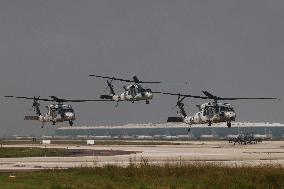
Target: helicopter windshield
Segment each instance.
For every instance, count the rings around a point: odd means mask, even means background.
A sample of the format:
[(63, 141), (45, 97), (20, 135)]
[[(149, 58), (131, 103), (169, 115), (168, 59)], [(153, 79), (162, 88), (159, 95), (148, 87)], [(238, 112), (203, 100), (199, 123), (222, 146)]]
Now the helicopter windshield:
[(128, 95), (134, 96), (133, 97), (137, 95), (138, 91), (138, 89), (134, 87), (131, 87), (128, 92)]
[(234, 109), (231, 107), (220, 106), (220, 112), (228, 112), (229, 111), (234, 112)]
[(138, 86), (138, 92), (146, 92), (146, 90), (142, 87), (139, 85)]
[(234, 109), (231, 107), (226, 108), (229, 110), (227, 111), (231, 111), (234, 112)]
[(217, 107), (209, 106), (205, 107), (204, 110), (203, 115), (205, 116), (208, 115), (206, 116), (211, 115), (215, 115), (213, 114), (217, 113), (218, 110)]
[(69, 112), (73, 113), (75, 111), (71, 108), (66, 109), (62, 110), (65, 112)]
[(69, 112), (73, 113), (74, 112), (73, 108), (67, 107), (69, 108), (64, 108), (63, 107), (62, 112)]

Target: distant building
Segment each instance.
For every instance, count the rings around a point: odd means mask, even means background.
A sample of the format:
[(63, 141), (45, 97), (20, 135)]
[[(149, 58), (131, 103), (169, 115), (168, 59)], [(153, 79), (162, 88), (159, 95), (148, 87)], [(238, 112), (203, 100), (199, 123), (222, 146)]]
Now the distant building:
[(74, 137), (81, 136), (97, 138), (138, 138), (142, 139), (161, 138), (181, 138), (179, 137), (187, 135), (191, 138), (198, 138), (206, 136), (212, 136), (220, 138), (225, 138), (229, 135), (236, 135), (242, 133), (251, 133), (261, 135), (266, 135), (268, 134), (274, 138), (281, 138), (284, 133), (284, 124), (280, 123), (256, 123), (234, 122), (231, 128), (228, 128), (225, 123), (214, 124), (210, 127), (205, 124), (192, 125), (190, 133), (188, 131), (189, 126), (185, 124), (181, 123), (167, 123), (161, 124), (157, 123), (134, 124), (130, 124), (118, 126), (87, 126), (67, 127), (63, 127), (59, 128), (55, 131), (55, 135), (61, 137)]

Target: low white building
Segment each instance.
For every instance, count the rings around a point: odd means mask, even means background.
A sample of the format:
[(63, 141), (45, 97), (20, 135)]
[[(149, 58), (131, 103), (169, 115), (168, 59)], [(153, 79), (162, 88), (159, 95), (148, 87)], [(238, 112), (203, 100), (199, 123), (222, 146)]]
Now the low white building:
[(93, 140), (87, 140), (86, 143), (87, 141), (87, 145), (94, 145), (95, 143), (95, 141)]

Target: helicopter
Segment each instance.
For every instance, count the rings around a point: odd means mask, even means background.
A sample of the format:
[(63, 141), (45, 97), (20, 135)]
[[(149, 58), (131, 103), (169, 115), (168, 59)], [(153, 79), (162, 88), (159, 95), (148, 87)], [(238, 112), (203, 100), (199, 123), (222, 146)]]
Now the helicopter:
[[(149, 104), (151, 99), (153, 98), (153, 93), (151, 89), (147, 88), (148, 89), (142, 87), (141, 84), (144, 83), (153, 84), (160, 83), (162, 82), (144, 81), (140, 81), (137, 76), (133, 76), (132, 80), (126, 79), (122, 79), (114, 77), (103, 76), (91, 74), (90, 77), (95, 77), (100, 78), (107, 79), (107, 88), (109, 88), (111, 94), (107, 95), (101, 95), (100, 97), (101, 99), (105, 99), (115, 101), (118, 103), (120, 101), (130, 101), (133, 103), (136, 101), (141, 101), (145, 100), (146, 104)], [(119, 81), (130, 83), (134, 83), (127, 86), (124, 86), (124, 92), (120, 94), (121, 95), (115, 93), (112, 83), (114, 80)]]
[[(229, 100), (248, 100), (252, 99), (267, 100), (280, 100), (276, 98), (229, 98), (219, 97), (214, 95), (207, 91), (202, 91), (205, 96), (197, 96), (185, 94), (169, 93), (163, 93), (161, 94), (174, 95), (178, 96), (177, 104), (175, 105), (179, 108), (179, 112), (182, 116), (184, 122), (190, 125), (197, 124), (205, 124), (207, 123), (209, 127), (210, 125), (211, 127), (212, 123), (217, 123), (226, 122), (228, 128), (231, 128), (231, 122), (236, 120), (236, 114), (234, 109), (232, 105), (228, 103), (220, 102), (218, 101)], [(183, 101), (185, 98), (189, 98), (206, 99), (213, 100), (213, 102), (208, 102), (200, 105), (196, 105), (199, 110), (198, 112), (191, 116), (188, 116), (184, 108), (184, 104)], [(189, 130), (187, 131), (190, 131), (190, 127)]]
[[(50, 98), (41, 98), (40, 96), (36, 97), (37, 96), (31, 97), (10, 96), (4, 96), (7, 98), (25, 99), (29, 100), (33, 100), (32, 108), (33, 106), (34, 110), (35, 114), (36, 112), (36, 116), (25, 116), (25, 120), (37, 120), (41, 122), (42, 122), (42, 127), (43, 129), (45, 123), (48, 122), (52, 122), (52, 125), (54, 125), (58, 122), (63, 122), (68, 121), (70, 126), (72, 126), (74, 121), (76, 119), (74, 110), (72, 106), (68, 104), (64, 104), (62, 103), (71, 102), (88, 102), (103, 101), (101, 100), (75, 100), (65, 99), (59, 98), (55, 96), (50, 96)], [(53, 104), (46, 106), (47, 110), (48, 110), (46, 114), (42, 114), (40, 110), (40, 105), (39, 101), (55, 102)]]

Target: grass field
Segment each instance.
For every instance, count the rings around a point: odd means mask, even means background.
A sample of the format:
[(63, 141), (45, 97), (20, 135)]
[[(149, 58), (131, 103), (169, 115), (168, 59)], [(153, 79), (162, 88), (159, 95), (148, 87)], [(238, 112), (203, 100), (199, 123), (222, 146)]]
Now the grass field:
[(145, 159), (141, 164), (137, 165), (131, 164), (127, 167), (113, 166), (109, 166), (93, 168), (77, 168), (66, 170), (50, 170), (35, 172), (19, 172), (12, 174), (16, 177), (10, 178), (11, 173), (0, 173), (0, 189), (19, 189), (23, 188), (34, 189), (73, 189), (77, 188), (82, 189), (100, 188), (105, 189), (124, 189), (128, 188), (137, 189), (181, 189), (185, 188), (190, 189), (273, 189), (284, 189), (284, 172), (283, 168), (275, 166), (247, 167), (224, 167), (212, 164), (174, 165), (165, 165), (161, 166), (149, 165)]

